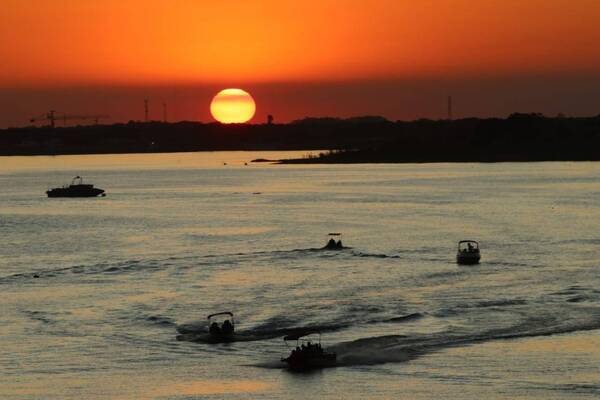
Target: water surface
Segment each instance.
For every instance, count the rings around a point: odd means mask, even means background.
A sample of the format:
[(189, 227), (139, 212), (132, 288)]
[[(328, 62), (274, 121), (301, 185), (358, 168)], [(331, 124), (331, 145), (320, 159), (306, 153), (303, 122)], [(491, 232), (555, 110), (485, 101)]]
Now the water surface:
[[(294, 157), (302, 153), (201, 153), (35, 157), (0, 157), (0, 308), (0, 396), (7, 399), (198, 398), (259, 398), (292, 399), (432, 398), (563, 399), (596, 398), (600, 393), (599, 372), (600, 284), (599, 273), (600, 163), (431, 164), (291, 166), (245, 163), (254, 158)], [(287, 351), (280, 337), (291, 328), (311, 326), (323, 330), (323, 345), (337, 351), (340, 366), (308, 374), (292, 374), (277, 361)], [(241, 341), (227, 344), (205, 344), (206, 314), (225, 310), (235, 311)], [(47, 199), (43, 193), (48, 187), (67, 183), (76, 174), (108, 192), (103, 199)], [(454, 263), (456, 242), (462, 239), (480, 240), (483, 258), (480, 266), (460, 267)], [(341, 231), (347, 249), (338, 252), (319, 251), (329, 231)]]

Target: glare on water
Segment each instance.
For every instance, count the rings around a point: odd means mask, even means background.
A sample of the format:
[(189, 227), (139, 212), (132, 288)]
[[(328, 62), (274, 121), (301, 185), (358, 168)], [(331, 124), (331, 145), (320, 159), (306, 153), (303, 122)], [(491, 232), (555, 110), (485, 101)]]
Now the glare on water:
[[(5, 398), (226, 398), (484, 398), (594, 398), (600, 393), (597, 377), (600, 283), (597, 267), (600, 254), (597, 223), (600, 219), (600, 163), (438, 164), (284, 166), (249, 162), (255, 158), (281, 159), (306, 153), (201, 153), (35, 157), (0, 157), (0, 186), (0, 286), (0, 397)], [(307, 374), (294, 374), (283, 370), (279, 358), (288, 351), (281, 339), (285, 331), (297, 327), (319, 327), (323, 334), (323, 345), (338, 354), (338, 367)], [(207, 313), (233, 310), (242, 341), (224, 344), (203, 343)], [(76, 174), (108, 192), (106, 198), (50, 199), (43, 195), (48, 186), (64, 185)], [(457, 241), (472, 238), (481, 243), (482, 264), (460, 268), (454, 263)], [(320, 252), (329, 232), (342, 232), (345, 250)]]

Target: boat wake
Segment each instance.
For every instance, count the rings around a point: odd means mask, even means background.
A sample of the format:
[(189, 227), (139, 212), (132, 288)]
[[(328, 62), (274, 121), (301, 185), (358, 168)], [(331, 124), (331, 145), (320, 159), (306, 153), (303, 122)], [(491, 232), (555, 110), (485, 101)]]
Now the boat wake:
[(21, 272), (0, 276), (0, 284), (20, 283), (34, 279), (57, 278), (64, 276), (82, 275), (114, 275), (124, 273), (134, 273), (152, 270), (161, 270), (172, 267), (184, 268), (209, 267), (216, 264), (215, 259), (224, 258), (230, 259), (235, 258), (240, 262), (248, 258), (264, 257), (269, 260), (278, 259), (302, 258), (314, 256), (323, 257), (334, 257), (338, 255), (343, 255), (353, 257), (400, 258), (396, 255), (374, 254), (352, 251), (352, 247), (344, 247), (339, 249), (315, 248), (294, 249), (289, 250), (262, 251), (243, 253), (221, 254), (211, 254), (196, 256), (170, 257), (162, 259), (134, 259), (111, 262), (105, 262), (83, 265), (75, 265), (57, 268), (37, 268), (30, 272)]
[[(448, 348), (466, 346), (490, 341), (515, 339), (571, 333), (581, 331), (600, 329), (600, 308), (590, 307), (577, 310), (570, 309), (569, 314), (561, 313), (554, 317), (546, 315), (539, 317), (533, 317), (520, 321), (515, 325), (504, 328), (493, 328), (477, 332), (467, 332), (451, 329), (430, 334), (390, 335), (365, 338), (340, 343), (327, 347), (338, 355), (336, 367), (385, 364), (406, 362), (423, 355)], [(268, 368), (285, 368), (282, 363), (269, 362), (253, 365)]]
[[(315, 330), (322, 332), (333, 332), (348, 328), (354, 324), (349, 322), (345, 323), (338, 322), (330, 324), (312, 324), (304, 326), (300, 325), (296, 325), (288, 321), (275, 318), (255, 327), (244, 330), (236, 330), (235, 335), (227, 340), (229, 342), (244, 342), (265, 340), (282, 337), (295, 331)], [(178, 325), (176, 328), (178, 334), (175, 338), (179, 341), (186, 341), (200, 343), (213, 343), (220, 342), (208, 333), (208, 328), (205, 321), (200, 321)], [(364, 322), (368, 324), (377, 323), (400, 323), (413, 321), (423, 317), (422, 313), (410, 313), (410, 314), (384, 319), (371, 319)]]

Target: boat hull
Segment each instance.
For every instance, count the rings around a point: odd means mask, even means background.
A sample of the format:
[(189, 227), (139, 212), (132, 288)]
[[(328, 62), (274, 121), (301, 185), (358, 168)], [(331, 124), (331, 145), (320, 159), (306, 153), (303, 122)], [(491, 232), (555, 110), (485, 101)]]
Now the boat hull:
[(86, 197), (96, 197), (102, 195), (104, 195), (105, 191), (101, 189), (95, 188), (81, 190), (77, 189), (63, 188), (56, 188), (47, 191), (46, 193), (48, 197), (52, 198), (63, 197), (79, 197), (77, 198)]
[(476, 253), (474, 254), (457, 254), (456, 260), (458, 264), (465, 265), (470, 265), (477, 264), (479, 263), (481, 258), (480, 254)]
[(325, 353), (317, 356), (307, 357), (302, 356), (298, 357), (291, 356), (280, 361), (287, 363), (289, 369), (296, 371), (305, 371), (313, 369), (327, 368), (336, 366), (337, 362), (337, 358), (336, 354), (331, 353)]

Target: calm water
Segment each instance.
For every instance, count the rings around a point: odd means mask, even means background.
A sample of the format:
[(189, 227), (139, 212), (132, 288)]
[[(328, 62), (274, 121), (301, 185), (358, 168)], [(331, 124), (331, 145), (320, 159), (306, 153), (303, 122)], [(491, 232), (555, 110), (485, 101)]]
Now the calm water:
[[(0, 397), (4, 399), (196, 399), (201, 398), (346, 399), (431, 398), (564, 399), (597, 398), (600, 394), (600, 163), (558, 163), (304, 166), (243, 165), (254, 157), (277, 158), (282, 153), (214, 153), (0, 158)], [(323, 330), (323, 345), (337, 351), (340, 366), (308, 374), (289, 373), (277, 361), (287, 351), (281, 338), (288, 328), (315, 325)], [(242, 341), (228, 344), (205, 344), (206, 314), (233, 309)], [(107, 197), (90, 199), (47, 199), (44, 193), (48, 186), (62, 185), (77, 173), (107, 191)], [(480, 266), (461, 267), (454, 264), (456, 241), (467, 238), (481, 241), (483, 259)], [(318, 251), (329, 231), (341, 231), (346, 249), (340, 252)]]

